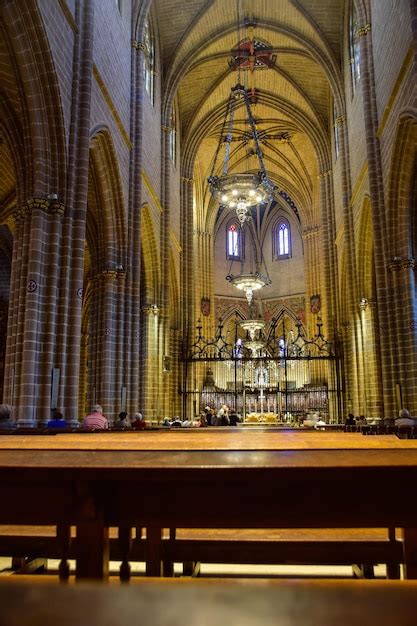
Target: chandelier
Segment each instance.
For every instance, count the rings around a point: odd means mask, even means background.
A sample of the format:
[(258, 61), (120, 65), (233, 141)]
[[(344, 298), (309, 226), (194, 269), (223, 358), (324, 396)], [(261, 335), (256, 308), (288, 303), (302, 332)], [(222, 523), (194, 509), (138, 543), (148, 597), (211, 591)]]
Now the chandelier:
[[(274, 186), (267, 176), (254, 119), (251, 110), (249, 95), (244, 86), (238, 83), (231, 90), (217, 150), (215, 156), (211, 175), (207, 178), (213, 196), (219, 198), (220, 206), (224, 206), (235, 210), (241, 225), (250, 217), (250, 208), (259, 204), (268, 202), (272, 197)], [(232, 141), (237, 141), (237, 134), (234, 130), (235, 113), (242, 100), (246, 109), (247, 117), (247, 123), (251, 132), (243, 134), (242, 142), (253, 141), (260, 170), (256, 173), (229, 173), (229, 164)], [(219, 176), (214, 174), (222, 144), (225, 144), (222, 172)]]
[(251, 351), (251, 355), (254, 359), (255, 358), (260, 355), (260, 351), (265, 347), (265, 342), (260, 340), (256, 340), (258, 341), (248, 341), (244, 343), (245, 347)]
[(255, 341), (256, 332), (264, 330), (266, 323), (263, 319), (246, 319), (248, 320), (243, 320), (239, 322), (240, 327), (245, 331), (248, 331), (251, 341)]
[(230, 274), (226, 276), (226, 280), (227, 280), (236, 287), (241, 290), (244, 291), (249, 305), (251, 304), (253, 296), (253, 292), (260, 289), (265, 286), (271, 284), (271, 281), (268, 276), (262, 275), (259, 271), (254, 273), (244, 273), (237, 275)]

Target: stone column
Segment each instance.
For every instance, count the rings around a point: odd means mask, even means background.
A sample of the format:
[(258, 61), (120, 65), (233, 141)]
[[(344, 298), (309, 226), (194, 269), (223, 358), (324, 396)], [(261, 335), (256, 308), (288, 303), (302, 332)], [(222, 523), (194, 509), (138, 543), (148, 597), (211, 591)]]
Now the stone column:
[(142, 400), (141, 411), (144, 415), (145, 419), (152, 420), (162, 417), (161, 413), (165, 408), (162, 398), (166, 390), (160, 387), (160, 355), (158, 347), (159, 327), (159, 320), (160, 310), (156, 304), (152, 304), (142, 308), (143, 318), (142, 341), (142, 353), (143, 357), (142, 364), (143, 370), (141, 375), (142, 385)]
[(61, 371), (60, 386), (60, 396), (63, 400), (64, 414), (70, 425), (78, 426), (78, 405), (81, 335), (81, 314), (83, 294), (84, 264), (84, 253), (86, 221), (89, 162), (90, 126), (91, 95), (93, 76), (93, 54), (94, 4), (93, 0), (85, 0), (76, 4), (76, 20), (78, 28), (75, 38), (73, 70), (72, 101), (68, 164), (67, 205), (66, 215), (63, 225), (60, 276), (60, 297), (58, 327), (60, 345), (59, 366)]
[[(43, 322), (44, 330), (42, 338), (42, 358), (39, 385), (39, 422), (46, 424), (51, 417), (51, 408), (61, 409), (62, 398), (57, 397), (57, 407), (51, 406), (51, 397), (52, 371), (57, 366), (56, 357), (56, 345), (57, 323), (59, 291), (59, 268), (63, 218), (65, 211), (64, 206), (56, 201), (50, 204), (47, 210), (48, 216), (45, 225), (47, 232), (45, 240), (45, 252), (48, 256), (48, 263), (44, 266), (45, 282), (45, 296), (43, 300)], [(60, 368), (56, 368), (56, 375), (61, 376)], [(57, 380), (54, 384), (59, 384)]]
[[(358, 335), (360, 328), (359, 318), (357, 305), (359, 301), (353, 219), (352, 212), (349, 201), (351, 194), (351, 188), (349, 158), (349, 150), (345, 115), (340, 115), (335, 122), (339, 128), (341, 171), (343, 219), (344, 233), (344, 248), (346, 264), (346, 292), (345, 297), (347, 318), (341, 322), (345, 324), (344, 341), (344, 366), (347, 395), (352, 399), (351, 411), (357, 412), (359, 380), (360, 376), (358, 358), (360, 339)], [(345, 330), (349, 329), (350, 333)]]
[(57, 303), (59, 297), (57, 277), (62, 216), (65, 208), (61, 203), (40, 198), (33, 198), (15, 212), (16, 226), (14, 236), (14, 240), (7, 348), (6, 357), (5, 390), (4, 399), (14, 406), (14, 412), (20, 427), (29, 427), (47, 422), (51, 415), (52, 370), (55, 364), (56, 352), (56, 325)]
[(367, 24), (357, 30), (360, 41), (361, 65), (361, 78), (363, 93), (365, 132), (368, 162), (368, 172), (373, 230), (376, 285), (378, 316), (381, 333), (384, 337), (384, 341), (381, 345), (381, 369), (384, 405), (384, 415), (392, 416), (395, 403), (395, 393), (393, 387), (393, 378), (395, 370), (395, 365), (393, 361), (393, 329), (390, 311), (392, 307), (387, 270), (387, 242), (385, 216), (385, 203), (382, 179), (382, 167), (379, 140), (377, 136), (378, 120), (374, 75), (374, 67), (372, 50), (371, 25)]
[(379, 344), (379, 337), (378, 322), (376, 302), (363, 298), (360, 303), (361, 319), (362, 341), (363, 378), (364, 394), (363, 401), (359, 405), (361, 413), (368, 417), (380, 417), (383, 405), (380, 369), (380, 357), (378, 348)]
[(138, 410), (139, 398), (141, 347), (140, 324), (140, 310), (141, 304), (140, 291), (141, 269), (141, 214), (142, 192), (143, 140), (143, 109), (144, 87), (143, 68), (145, 49), (144, 43), (136, 39), (135, 23), (132, 42), (131, 67), (131, 96), (130, 135), (133, 147), (131, 152), (130, 165), (128, 220), (128, 240), (126, 286), (126, 306), (124, 319), (125, 341), (125, 352), (127, 356), (126, 373), (124, 384), (126, 388), (126, 410), (130, 415)]
[[(392, 305), (398, 311), (396, 329), (393, 337), (394, 367), (393, 384), (398, 386), (401, 393), (403, 407), (407, 408), (414, 416), (417, 412), (417, 306), (416, 279), (415, 275), (416, 269), (416, 262), (413, 258), (405, 259), (393, 259), (389, 264), (389, 268), (391, 275), (391, 284), (393, 288), (391, 295), (393, 300)], [(395, 393), (395, 398), (393, 410), (393, 414), (398, 413), (398, 393)]]

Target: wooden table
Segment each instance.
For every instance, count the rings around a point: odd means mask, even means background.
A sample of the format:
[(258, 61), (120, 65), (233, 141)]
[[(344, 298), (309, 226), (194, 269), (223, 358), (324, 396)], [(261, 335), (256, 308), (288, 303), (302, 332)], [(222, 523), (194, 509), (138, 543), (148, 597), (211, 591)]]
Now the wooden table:
[[(405, 529), (406, 575), (417, 579), (416, 531), (417, 525), (417, 500), (414, 493), (417, 480), (417, 441), (401, 441), (392, 436), (367, 438), (355, 433), (304, 433), (304, 441), (279, 433), (242, 433), (238, 442), (227, 434), (204, 432), (199, 437), (197, 433), (160, 433), (61, 435), (52, 438), (4, 437), (0, 440), (0, 498), (3, 505), (0, 511), (0, 524), (76, 525), (78, 541), (77, 577), (104, 578), (108, 570), (108, 526), (119, 526), (125, 534), (127, 559), (129, 539), (128, 528), (147, 527), (147, 574), (156, 575), (160, 573), (161, 528), (338, 528), (395, 527)], [(62, 540), (64, 557), (66, 536)]]

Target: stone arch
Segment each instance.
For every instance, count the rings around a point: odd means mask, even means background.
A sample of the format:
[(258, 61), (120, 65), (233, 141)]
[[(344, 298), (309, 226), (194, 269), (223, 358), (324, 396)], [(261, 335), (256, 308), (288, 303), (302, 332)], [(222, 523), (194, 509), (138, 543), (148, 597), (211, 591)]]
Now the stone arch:
[[(93, 403), (100, 402), (111, 421), (120, 410), (120, 392), (124, 364), (114, 357), (124, 324), (122, 300), (126, 262), (126, 240), (123, 194), (118, 164), (111, 134), (106, 127), (97, 127), (93, 132), (90, 142), (86, 229), (86, 239), (84, 257), (83, 301), (81, 327), (79, 405), (82, 412), (88, 411)], [(108, 368), (109, 362), (115, 362), (115, 367)]]
[(180, 317), (179, 302), (180, 298), (179, 287), (178, 273), (173, 253), (171, 248), (170, 253), (170, 265), (171, 269), (170, 276), (170, 308), (169, 312), (170, 318), (170, 329), (174, 330), (179, 329), (180, 325)]
[(360, 297), (370, 301), (374, 301), (376, 297), (375, 275), (374, 256), (374, 244), (372, 218), (370, 200), (369, 196), (365, 196), (362, 203), (361, 214), (358, 231), (357, 263), (358, 273), (358, 284)]
[(126, 263), (126, 240), (123, 194), (119, 169), (114, 145), (110, 131), (106, 128), (101, 127), (93, 131), (90, 144), (89, 183), (89, 192), (88, 196), (89, 214), (87, 218), (87, 235), (90, 240), (89, 244), (94, 242), (90, 239), (94, 233), (89, 228), (89, 216), (94, 217), (95, 227), (99, 236), (98, 240), (101, 244), (99, 264), (98, 269), (118, 269)]
[[(18, 3), (6, 3), (3, 8), (2, 33), (9, 58), (9, 77), (13, 82), (13, 94), (18, 100), (20, 109), (19, 120), (23, 132), (25, 161), (25, 171), (24, 200), (31, 197), (44, 197), (51, 193), (56, 193), (65, 204), (66, 190), (66, 145), (64, 120), (59, 85), (48, 39), (40, 10), (37, 5), (29, 0), (23, 0)], [(25, 43), (30, 41), (30, 47)]]
[(145, 285), (144, 284), (145, 292), (142, 292), (142, 301), (144, 305), (151, 304), (158, 304), (160, 297), (160, 269), (159, 250), (153, 222), (149, 205), (145, 204), (142, 208), (141, 215), (141, 243), (142, 263), (141, 263)]
[[(388, 243), (390, 247), (389, 252), (391, 257), (411, 258), (415, 252), (417, 245), (413, 240), (413, 213), (411, 205), (417, 158), (417, 109), (411, 109), (401, 113), (392, 154), (390, 184), (389, 188), (388, 225)], [(414, 231), (414, 237), (417, 236)]]

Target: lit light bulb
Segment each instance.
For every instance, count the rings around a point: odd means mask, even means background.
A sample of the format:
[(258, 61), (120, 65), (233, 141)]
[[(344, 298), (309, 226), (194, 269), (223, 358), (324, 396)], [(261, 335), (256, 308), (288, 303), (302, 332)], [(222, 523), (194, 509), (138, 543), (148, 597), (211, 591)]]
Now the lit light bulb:
[(253, 197), (254, 195), (255, 197), (255, 193), (256, 193), (254, 189), (250, 189), (249, 192), (249, 196)]
[(256, 198), (256, 200), (258, 203), (261, 202), (262, 198), (260, 195), (257, 195)]
[(232, 195), (235, 196), (239, 195), (238, 194), (238, 191), (235, 189), (232, 190)]
[(229, 197), (225, 194), (223, 194), (221, 198), (222, 200), (222, 202), (227, 202), (228, 198)]

